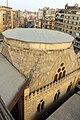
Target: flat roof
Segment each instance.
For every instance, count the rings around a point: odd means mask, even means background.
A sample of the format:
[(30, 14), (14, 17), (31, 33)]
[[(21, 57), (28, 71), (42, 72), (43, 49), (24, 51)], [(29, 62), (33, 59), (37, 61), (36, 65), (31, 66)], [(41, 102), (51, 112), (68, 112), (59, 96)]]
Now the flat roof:
[(2, 33), (6, 38), (9, 38), (18, 40), (27, 42), (31, 42), (46, 43), (61, 43), (72, 42), (74, 39), (71, 35), (61, 32), (53, 30), (44, 29), (30, 28), (14, 28), (16, 29), (11, 29), (7, 30)]
[(76, 94), (75, 94), (70, 98), (62, 105), (61, 104), (61, 108), (60, 106), (49, 118), (46, 119), (49, 120), (80, 120), (80, 92)]
[(0, 52), (0, 95), (6, 105), (8, 106), (12, 100), (13, 100), (15, 96), (19, 91), (23, 85), (24, 85), (26, 81), (24, 76), (21, 74), (20, 75), (19, 71), (8, 61), (7, 60)]

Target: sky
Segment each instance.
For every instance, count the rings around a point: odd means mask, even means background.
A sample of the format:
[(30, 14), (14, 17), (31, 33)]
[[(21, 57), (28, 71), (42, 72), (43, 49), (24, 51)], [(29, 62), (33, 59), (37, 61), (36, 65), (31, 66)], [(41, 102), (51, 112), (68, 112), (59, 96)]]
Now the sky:
[[(8, 5), (8, 6), (13, 8), (14, 9), (26, 10), (31, 11), (38, 11), (39, 8), (42, 8), (46, 6), (46, 7), (55, 8), (53, 9), (58, 8), (64, 8), (66, 3), (68, 3), (68, 4), (73, 6), (75, 3), (78, 3), (80, 7), (80, 0), (8, 0)], [(0, 5), (1, 5), (5, 6), (6, 4), (6, 2), (7, 0), (0, 0)]]

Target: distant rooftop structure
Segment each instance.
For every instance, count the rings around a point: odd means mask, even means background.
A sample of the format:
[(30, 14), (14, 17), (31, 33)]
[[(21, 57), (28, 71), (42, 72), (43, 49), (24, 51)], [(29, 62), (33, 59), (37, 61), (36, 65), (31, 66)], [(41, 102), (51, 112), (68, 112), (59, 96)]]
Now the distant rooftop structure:
[(80, 92), (76, 93), (78, 94), (75, 94), (71, 97), (60, 107), (46, 120), (80, 120)]
[(11, 7), (5, 6), (1, 6), (0, 4), (0, 9), (13, 9)]
[(75, 39), (73, 37), (68, 34), (61, 32), (53, 30), (42, 29), (30, 28), (15, 28), (17, 29), (12, 29), (4, 31), (3, 34), (6, 38), (19, 40), (22, 41), (29, 42), (44, 43), (68, 43), (73, 41)]

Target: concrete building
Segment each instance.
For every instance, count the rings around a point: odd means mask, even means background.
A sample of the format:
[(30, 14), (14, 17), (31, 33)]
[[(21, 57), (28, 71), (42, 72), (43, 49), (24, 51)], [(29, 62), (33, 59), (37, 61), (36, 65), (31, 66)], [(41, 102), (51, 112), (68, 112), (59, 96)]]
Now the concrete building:
[(24, 27), (26, 23), (27, 19), (27, 13), (23, 12), (25, 11), (17, 10), (13, 10), (12, 8), (4, 6), (0, 6), (0, 32), (2, 32), (8, 29), (15, 28)]
[(13, 28), (13, 19), (12, 8), (4, 6), (0, 6), (0, 32), (4, 31), (5, 30)]
[(80, 28), (80, 6), (79, 8), (77, 4), (76, 4), (73, 6), (68, 6), (68, 4), (66, 4), (65, 7), (65, 11), (64, 20), (64, 24), (62, 30), (62, 31), (70, 34), (74, 36), (75, 37), (76, 36), (76, 32), (78, 32)]
[[(58, 10), (56, 14), (55, 25), (55, 30), (58, 30), (69, 34), (75, 37), (76, 39), (76, 33), (80, 31), (80, 8), (78, 4), (73, 5), (75, 6), (69, 6), (67, 3), (65, 6), (65, 9)], [(80, 48), (80, 47), (76, 45), (79, 43), (77, 41), (75, 46), (74, 44), (75, 48), (76, 46), (79, 50)]]
[[(64, 100), (65, 97), (67, 97), (74, 92), (77, 82), (80, 78), (80, 67), (73, 49), (72, 42), (74, 39), (73, 37), (65, 33), (44, 29), (35, 29), (31, 28), (33, 29), (18, 29), (8, 30), (4, 32), (3, 31), (4, 39), (3, 46), (1, 52), (18, 70), (28, 79), (27, 88), (25, 88), (24, 93), (24, 120), (44, 120), (44, 119), (48, 110), (49, 112), (52, 105), (54, 109), (54, 106)], [(12, 88), (10, 85), (9, 90), (10, 88)], [(17, 76), (18, 80), (21, 80), (18, 78)], [(16, 78), (16, 82), (18, 83)]]
[(65, 10), (63, 9), (57, 9), (56, 11), (55, 20), (54, 29), (59, 31), (63, 31), (62, 30), (64, 23), (64, 16)]
[(44, 7), (43, 9), (39, 9), (37, 14), (37, 18), (35, 22), (35, 27), (38, 28), (52, 29), (54, 29), (55, 13), (55, 10), (48, 7)]
[(39, 19), (35, 20), (35, 28), (41, 28), (42, 26), (42, 20), (37, 20)]
[(76, 38), (73, 43), (74, 44), (74, 48), (76, 52), (80, 51), (80, 31), (79, 31), (77, 32), (76, 33)]

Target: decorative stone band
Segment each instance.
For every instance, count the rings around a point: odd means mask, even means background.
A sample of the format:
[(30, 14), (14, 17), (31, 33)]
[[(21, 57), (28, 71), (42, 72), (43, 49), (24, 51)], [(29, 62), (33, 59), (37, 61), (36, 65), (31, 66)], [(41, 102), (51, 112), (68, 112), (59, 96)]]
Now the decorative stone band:
[(41, 87), (30, 93), (28, 93), (30, 94), (25, 96), (25, 100), (32, 98), (31, 97), (41, 93), (44, 91), (48, 90), (48, 92), (50, 88), (53, 87), (54, 87), (61, 83), (65, 82), (70, 78), (76, 75), (76, 73), (79, 73), (80, 72), (80, 68), (77, 69), (68, 74), (57, 82), (53, 82), (55, 81), (53, 80), (49, 83), (44, 86)]
[(72, 44), (72, 42), (68, 42), (58, 43), (35, 43), (31, 42), (30, 44), (30, 42), (26, 42), (17, 40), (9, 39), (8, 38), (6, 39), (5, 37), (4, 42), (5, 44), (10, 47), (15, 47), (16, 50), (18, 48), (26, 50), (32, 49), (35, 50), (42, 50), (46, 51), (50, 50), (48, 51), (57, 50), (62, 50), (70, 48)]

